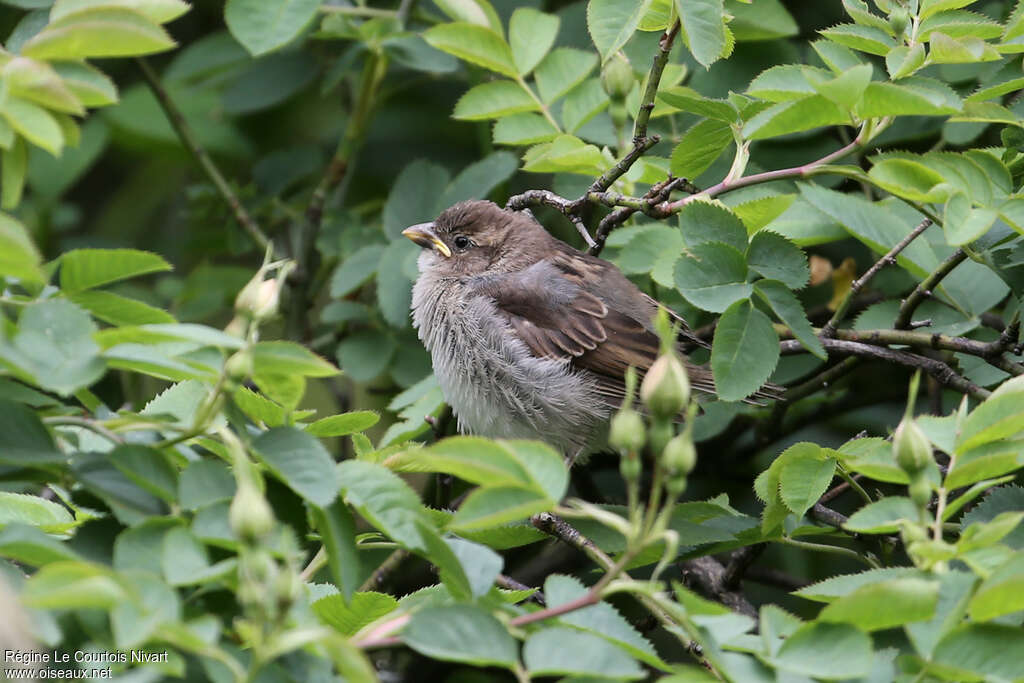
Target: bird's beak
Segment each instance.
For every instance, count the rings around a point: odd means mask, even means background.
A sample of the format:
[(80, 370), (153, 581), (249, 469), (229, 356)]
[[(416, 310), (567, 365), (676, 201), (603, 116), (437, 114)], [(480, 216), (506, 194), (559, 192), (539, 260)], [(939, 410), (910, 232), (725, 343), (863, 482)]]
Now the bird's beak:
[(452, 253), (450, 249), (438, 236), (434, 230), (434, 223), (421, 223), (409, 227), (403, 230), (402, 234), (418, 245), (424, 248), (432, 248), (446, 257), (451, 257)]

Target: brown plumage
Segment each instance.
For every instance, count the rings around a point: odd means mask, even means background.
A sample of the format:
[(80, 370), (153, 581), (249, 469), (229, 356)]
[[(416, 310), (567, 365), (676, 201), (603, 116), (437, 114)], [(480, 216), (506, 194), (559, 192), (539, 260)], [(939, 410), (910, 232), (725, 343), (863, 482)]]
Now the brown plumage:
[[(659, 304), (637, 288), (613, 263), (582, 253), (552, 236), (527, 213), (503, 210), (491, 202), (469, 200), (445, 210), (434, 223), (410, 227), (403, 233), (425, 249), (419, 260), (420, 275), (414, 287), (413, 306), (414, 323), (433, 360), (435, 373), (465, 432), (501, 437), (538, 437), (562, 446), (570, 455), (588, 445), (624, 396), (624, 374), (631, 365), (642, 375), (658, 356), (659, 339), (652, 326)], [(715, 387), (709, 369), (686, 363), (693, 388), (711, 394)], [(685, 322), (675, 316), (694, 344)]]

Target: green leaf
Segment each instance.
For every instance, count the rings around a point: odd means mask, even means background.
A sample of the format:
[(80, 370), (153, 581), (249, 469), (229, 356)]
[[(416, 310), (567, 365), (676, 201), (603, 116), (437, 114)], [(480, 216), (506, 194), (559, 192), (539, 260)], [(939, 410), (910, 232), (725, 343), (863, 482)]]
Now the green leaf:
[(140, 276), (148, 273), (168, 271), (172, 269), (171, 265), (161, 257), (154, 253), (130, 249), (77, 249), (63, 254), (60, 259), (60, 275), (61, 287), (68, 291), (78, 291), (95, 288), (109, 283)]
[(886, 56), (886, 67), (893, 81), (914, 74), (926, 64), (926, 55), (923, 43), (918, 43), (911, 47), (899, 46), (890, 51)]
[(338, 363), (348, 377), (357, 382), (367, 382), (379, 376), (388, 366), (398, 346), (397, 341), (389, 335), (373, 329), (360, 331), (349, 335), (339, 344), (337, 351)]
[(174, 20), (187, 12), (190, 8), (188, 3), (182, 0), (58, 0), (53, 5), (50, 14), (51, 21), (62, 18), (73, 13), (97, 7), (121, 7), (137, 11), (156, 23), (166, 23)]
[(840, 24), (827, 29), (819, 31), (825, 37), (841, 45), (863, 52), (875, 55), (884, 56), (896, 45), (893, 39), (884, 31), (877, 27), (854, 24)]
[[(664, 255), (671, 266), (683, 247), (683, 238), (678, 230), (665, 225), (656, 225), (643, 227), (647, 228), (638, 232), (620, 250), (615, 262), (624, 273), (631, 274), (650, 273), (654, 268), (660, 257)], [(668, 280), (671, 287), (671, 273)]]
[(398, 606), (398, 601), (392, 596), (382, 593), (367, 591), (355, 593), (347, 603), (339, 594), (328, 595), (313, 602), (312, 609), (320, 620), (345, 636), (352, 636), (365, 626), (390, 613)]
[(377, 423), (381, 417), (376, 412), (363, 410), (345, 413), (320, 419), (305, 428), (307, 433), (319, 438), (344, 436), (364, 431)]
[(728, 27), (734, 34), (737, 42), (770, 40), (795, 36), (799, 31), (798, 25), (784, 5), (778, 0), (761, 0), (747, 4), (736, 2), (728, 2), (727, 9), (733, 16)]
[(691, 88), (680, 86), (674, 86), (659, 91), (657, 95), (660, 100), (682, 111), (731, 124), (737, 122), (739, 114), (735, 106), (728, 100), (707, 98)]
[(64, 135), (60, 126), (54, 116), (45, 109), (24, 99), (9, 95), (0, 104), (0, 112), (13, 129), (31, 143), (45, 150), (55, 157), (59, 156), (65, 143)]
[(776, 280), (766, 279), (754, 283), (754, 292), (764, 300), (778, 317), (792, 332), (794, 336), (809, 352), (823, 360), (827, 360), (827, 352), (808, 321), (801, 302), (785, 284)]
[(3, 66), (2, 75), (7, 83), (10, 93), (55, 111), (81, 116), (86, 114), (82, 104), (64, 83), (58, 73), (47, 63), (24, 57), (16, 57)]
[(183, 526), (175, 526), (164, 535), (161, 551), (161, 564), (164, 577), (171, 586), (186, 586), (200, 583), (204, 574), (211, 566), (207, 551), (201, 540), (189, 529)]
[(326, 507), (312, 507), (312, 517), (317, 529), (320, 533), (334, 585), (338, 588), (345, 603), (350, 602), (362, 579), (362, 570), (356, 543), (356, 527), (354, 518), (347, 505), (342, 500), (338, 499)]
[(447, 16), (454, 21), (462, 21), (488, 27), (500, 36), (502, 32), (501, 19), (488, 0), (434, 0), (434, 4)]
[(462, 539), (449, 537), (444, 540), (463, 569), (473, 598), (479, 598), (487, 594), (494, 585), (496, 579), (502, 570), (504, 562), (503, 558), (489, 547)]
[[(633, 680), (645, 677), (643, 671), (636, 661), (623, 650), (595, 635), (563, 627), (551, 627), (534, 632), (527, 638), (523, 648), (523, 661), (531, 676), (553, 676), (560, 675), (599, 676), (606, 679), (621, 680)], [(582, 658), (579, 653), (587, 653)]]
[(685, 204), (679, 214), (679, 225), (684, 240), (690, 248), (703, 243), (725, 243), (742, 253), (746, 251), (748, 244), (747, 231), (739, 217), (729, 208), (716, 201), (696, 200)]
[(236, 490), (235, 479), (224, 463), (212, 460), (198, 460), (190, 463), (182, 472), (178, 480), (178, 501), (185, 510), (195, 510), (208, 504), (229, 500), (234, 497)]
[(304, 498), (321, 507), (329, 505), (335, 498), (339, 490), (339, 483), (335, 475), (333, 459), (320, 442), (308, 434), (293, 427), (278, 427), (263, 433), (253, 441), (253, 449), (277, 477)]
[(90, 608), (109, 609), (128, 597), (107, 569), (84, 562), (53, 562), (40, 569), (25, 583), (21, 598), (25, 606), (43, 609), (85, 609)]
[(732, 129), (729, 123), (715, 119), (704, 119), (688, 129), (672, 152), (670, 166), (673, 175), (684, 178), (695, 178), (705, 171), (734, 141)]
[(43, 277), (39, 267), (40, 255), (27, 230), (21, 223), (6, 214), (0, 213), (0, 276), (16, 277), (31, 282), (41, 282)]
[(401, 268), (396, 268), (391, 264), (403, 264), (418, 258), (421, 251), (419, 247), (407, 239), (393, 240), (385, 249), (381, 256), (381, 261), (377, 269), (378, 273), (387, 273), (389, 268), (394, 268), (386, 277), (377, 277), (377, 306), (384, 320), (394, 328), (406, 328), (409, 323), (412, 289), (412, 281)]
[(719, 59), (727, 55), (731, 48), (731, 39), (727, 33), (722, 0), (676, 0), (675, 4), (680, 20), (682, 36), (697, 62), (708, 68)]
[(27, 164), (27, 148), (23, 138), (17, 136), (10, 149), (4, 149), (0, 161), (0, 187), (2, 191), (0, 195), (0, 206), (5, 209), (13, 209), (20, 203), (24, 187)]
[(180, 381), (190, 379), (200, 379), (214, 381), (217, 375), (217, 369), (212, 366), (186, 362), (157, 347), (128, 343), (122, 343), (104, 350), (101, 356), (109, 367), (137, 372), (172, 381)]
[(932, 190), (937, 185), (944, 182), (944, 178), (938, 173), (921, 163), (906, 159), (894, 158), (881, 160), (873, 165), (868, 175), (881, 188), (895, 195), (917, 202), (927, 202), (941, 201), (944, 197), (944, 193)]
[(65, 396), (91, 384), (102, 376), (105, 365), (99, 354), (99, 348), (92, 338), (97, 326), (82, 309), (67, 301), (56, 299), (32, 304), (24, 308), (19, 321), (19, 329), (10, 346), (0, 340), (0, 362), (5, 362), (32, 376), (39, 386)]
[(132, 481), (145, 490), (170, 503), (176, 502), (178, 489), (178, 472), (160, 451), (139, 444), (125, 444), (115, 448), (109, 456), (113, 465)]
[(0, 464), (19, 467), (42, 466), (63, 463), (68, 458), (56, 446), (51, 435), (34, 411), (24, 405), (0, 398)]
[[(903, 222), (893, 213), (882, 206), (851, 194), (835, 192), (816, 185), (800, 184), (799, 188), (802, 195), (811, 205), (845, 227), (859, 240), (881, 254), (886, 253), (911, 230), (912, 226)], [(921, 240), (914, 240), (897, 257), (897, 262), (916, 277), (923, 277), (938, 264), (938, 260), (930, 248)]]
[(285, 375), (294, 374), (306, 377), (329, 377), (339, 374), (338, 369), (333, 366), (329, 362), (300, 345), (293, 342), (281, 341), (263, 341), (255, 344), (251, 347), (255, 374), (280, 374)]
[(956, 454), (961, 454), (977, 446), (1015, 435), (1024, 429), (1024, 408), (1022, 402), (1024, 395), (1024, 377), (1018, 377), (1006, 381), (983, 403), (973, 410), (964, 421), (956, 442)]
[(917, 524), (920, 519), (920, 514), (917, 508), (908, 497), (889, 496), (864, 506), (851, 516), (843, 526), (847, 530), (859, 533), (894, 533), (899, 530), (901, 522), (905, 521)]
[(609, 100), (598, 78), (589, 78), (569, 92), (565, 98), (561, 116), (564, 129), (571, 133), (575, 132), (609, 105)]
[(45, 532), (58, 534), (63, 533), (76, 526), (76, 522), (65, 507), (57, 503), (32, 495), (0, 491), (0, 529), (12, 524), (26, 524)]
[(176, 324), (175, 319), (165, 310), (151, 306), (142, 302), (105, 291), (89, 290), (69, 293), (68, 300), (89, 311), (95, 318), (116, 326), (128, 326), (158, 324)]
[(864, 475), (875, 480), (907, 485), (909, 481), (907, 474), (897, 464), (894, 459), (891, 444), (880, 438), (871, 437), (851, 440), (841, 446), (837, 453), (840, 460), (847, 469)]
[(432, 46), (466, 61), (514, 79), (518, 74), (511, 49), (501, 35), (481, 25), (462, 22), (435, 25), (423, 34), (424, 39)]
[(752, 288), (746, 281), (747, 267), (743, 254), (733, 246), (719, 242), (705, 242), (689, 247), (676, 263), (674, 272), (676, 288), (692, 304), (708, 311), (721, 312), (737, 301), (744, 299), (750, 295)]
[(793, 593), (803, 598), (820, 602), (831, 603), (838, 599), (849, 596), (864, 588), (882, 583), (897, 582), (907, 580), (922, 581), (934, 575), (927, 572), (910, 567), (886, 567), (888, 568), (872, 569), (853, 574), (835, 576), (825, 580), (812, 584)]
[(551, 142), (534, 146), (523, 155), (523, 170), (536, 173), (562, 172), (593, 176), (601, 173), (612, 163), (596, 146), (587, 144), (577, 137), (570, 135), (560, 135)]
[(765, 314), (754, 308), (749, 300), (739, 300), (728, 307), (723, 314), (716, 329), (712, 346), (711, 363), (717, 393), (723, 401), (735, 401), (747, 397), (763, 385), (774, 369), (779, 357), (778, 337), (773, 328), (770, 320)]
[(530, 8), (522, 7), (514, 11), (509, 22), (509, 40), (515, 65), (520, 75), (525, 77), (536, 67), (552, 47), (558, 32), (560, 21), (556, 15), (549, 14)]
[(88, 58), (138, 56), (165, 51), (176, 46), (175, 42), (162, 27), (141, 13), (127, 8), (101, 6), (67, 15), (52, 21), (21, 48), (22, 55), (39, 59), (74, 60)]
[(86, 107), (99, 107), (116, 103), (118, 99), (117, 88), (113, 81), (101, 71), (84, 62), (56, 62), (51, 65), (70, 92)]
[(963, 624), (941, 639), (934, 649), (933, 662), (950, 667), (954, 671), (966, 672), (996, 680), (1014, 680), (1020, 676), (1021, 668), (1019, 653), (1024, 650), (1024, 633), (1019, 626), (1012, 626), (990, 623)]
[(585, 79), (597, 65), (598, 59), (592, 52), (565, 47), (559, 47), (550, 52), (537, 67), (534, 76), (541, 99), (548, 105), (566, 94)]
[(812, 507), (826, 490), (834, 477), (836, 463), (834, 458), (824, 456), (820, 451), (810, 457), (789, 458), (783, 465), (779, 473), (779, 494), (786, 506), (798, 516), (802, 516), (806, 511)]
[(518, 161), (514, 155), (506, 151), (495, 151), (483, 158), (463, 168), (451, 182), (438, 201), (438, 206), (444, 208), (464, 200), (485, 198), (498, 186), (513, 176), (518, 169)]
[(391, 241), (401, 238), (401, 231), (413, 224), (433, 220), (444, 207), (437, 207), (438, 198), (443, 195), (450, 179), (448, 171), (442, 166), (421, 159), (417, 159), (405, 166), (392, 186), (387, 199), (382, 216), (385, 236)]
[(315, 18), (320, 5), (319, 0), (228, 0), (224, 9), (225, 22), (232, 35), (254, 56), (265, 54), (286, 45), (299, 35)]
[(587, 26), (592, 39), (600, 54), (603, 62), (608, 60), (610, 56), (623, 47), (637, 29), (639, 22), (651, 4), (651, 0), (589, 0), (587, 7)]
[(962, 192), (956, 192), (950, 196), (945, 205), (943, 220), (943, 228), (947, 241), (951, 245), (958, 246), (970, 243), (984, 235), (999, 217), (999, 213), (994, 209), (980, 208), (972, 208), (970, 200)]
[[(1024, 509), (1024, 488), (1017, 486), (1002, 486), (989, 490), (983, 500), (964, 515), (962, 525), (966, 527), (972, 524), (987, 522), (1006, 512), (1012, 512)], [(1002, 540), (1003, 544), (1016, 550), (1024, 550), (1024, 526), (1019, 526)]]
[(66, 544), (56, 540), (54, 537), (31, 525), (16, 523), (8, 523), (0, 533), (0, 556), (34, 567), (40, 567), (55, 562), (80, 560), (79, 556)]
[(337, 474), (345, 500), (355, 508), (368, 522), (405, 548), (422, 553), (427, 551), (427, 543), (424, 538), (424, 530), (433, 530), (432, 525), (421, 505), (418, 496), (403, 480), (383, 466), (365, 461), (347, 460), (337, 466)]
[(875, 81), (868, 85), (860, 102), (854, 112), (863, 119), (887, 116), (910, 115), (920, 115), (933, 116), (959, 113), (963, 105), (955, 92), (946, 84), (936, 80), (917, 76), (901, 79), (899, 84), (879, 82)]
[[(600, 636), (629, 652), (632, 656), (654, 667), (664, 670), (668, 670), (665, 662), (659, 657), (652, 644), (642, 635), (611, 605), (605, 602), (600, 602), (594, 605), (570, 612), (560, 616), (559, 621)], [(588, 590), (579, 580), (573, 577), (554, 574), (547, 577), (544, 584), (544, 594), (547, 608), (553, 608), (583, 597)]]
[(784, 237), (769, 230), (759, 230), (751, 239), (746, 255), (748, 266), (766, 278), (778, 280), (791, 289), (800, 289), (807, 284), (810, 274), (806, 256), (801, 249)]
[(868, 674), (872, 656), (871, 638), (863, 632), (846, 624), (812, 623), (803, 626), (787, 638), (772, 661), (777, 667), (791, 672), (828, 680), (856, 678)]
[(850, 125), (850, 117), (848, 113), (824, 96), (816, 94), (796, 100), (781, 102), (759, 112), (747, 121), (742, 130), (744, 137), (752, 140), (768, 138), (833, 125)]
[(335, 270), (331, 278), (330, 291), (330, 297), (335, 298), (344, 297), (357, 289), (372, 277), (376, 271), (385, 246), (377, 244), (362, 246), (342, 261)]
[(558, 129), (546, 118), (538, 114), (525, 113), (513, 115), (501, 118), (495, 124), (493, 131), (494, 144), (517, 145), (530, 145), (549, 141), (555, 138), (559, 133)]
[(873, 631), (896, 627), (908, 623), (928, 620), (934, 615), (939, 595), (939, 582), (914, 578), (899, 578), (865, 585), (830, 604), (819, 614), (818, 621), (847, 623), (866, 631)]
[(772, 102), (783, 102), (802, 99), (815, 93), (810, 77), (813, 74), (818, 76), (817, 80), (824, 81), (830, 75), (823, 69), (809, 66), (790, 64), (773, 66), (763, 71), (752, 80), (746, 91), (749, 95)]
[(960, 38), (953, 38), (939, 31), (934, 31), (930, 34), (928, 59), (931, 64), (970, 64), (1000, 60), (1001, 56), (995, 47), (977, 37), (971, 36)]
[(412, 649), (429, 657), (446, 661), (455, 661), (481, 666), (497, 666), (512, 669), (518, 665), (518, 645), (505, 626), (490, 614), (478, 607), (467, 605), (451, 605), (438, 607), (427, 607), (415, 613), (402, 633), (402, 640)]
[(461, 120), (476, 120), (497, 119), (508, 115), (540, 110), (539, 104), (533, 100), (527, 92), (515, 82), (507, 80), (489, 81), (475, 86), (464, 94), (456, 104), (452, 117)]
[(476, 531), (525, 519), (537, 513), (549, 511), (555, 507), (556, 502), (532, 489), (510, 486), (488, 486), (474, 490), (463, 502), (449, 524), (450, 530), (460, 533), (467, 531)]

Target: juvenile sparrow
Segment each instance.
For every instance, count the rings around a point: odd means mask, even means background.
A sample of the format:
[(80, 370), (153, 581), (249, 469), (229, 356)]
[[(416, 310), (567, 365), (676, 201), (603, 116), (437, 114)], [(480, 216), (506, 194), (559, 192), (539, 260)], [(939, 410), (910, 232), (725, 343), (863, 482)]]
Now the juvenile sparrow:
[[(498, 438), (539, 438), (561, 449), (570, 457), (596, 445), (611, 415), (623, 401), (625, 371), (632, 365), (642, 376), (658, 356), (659, 340), (652, 323), (660, 304), (639, 290), (611, 263), (580, 252), (551, 235), (527, 213), (505, 210), (488, 201), (466, 201), (446, 209), (434, 222), (411, 226), (402, 233), (422, 248), (412, 299), (413, 323), (431, 356), (435, 374), (463, 432)], [(715, 393), (710, 370), (686, 363), (692, 387), (701, 392)]]

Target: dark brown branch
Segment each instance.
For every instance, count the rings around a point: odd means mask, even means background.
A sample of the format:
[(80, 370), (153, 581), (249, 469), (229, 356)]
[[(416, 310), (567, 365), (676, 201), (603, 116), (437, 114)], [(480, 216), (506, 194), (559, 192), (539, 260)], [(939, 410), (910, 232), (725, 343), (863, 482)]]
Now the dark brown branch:
[(144, 58), (137, 58), (136, 62), (146, 82), (181, 141), (214, 186), (221, 197), (228, 205), (238, 223), (256, 244), (265, 251), (270, 244), (270, 240), (250, 215), (230, 185), (192, 131), (184, 116), (160, 81), (159, 77)]
[(906, 236), (898, 242), (861, 277), (854, 281), (846, 295), (831, 318), (822, 329), (821, 336), (828, 337), (834, 336), (836, 329), (845, 316), (853, 299), (881, 269), (888, 265), (895, 264), (897, 255), (907, 247), (910, 243), (924, 232), (932, 223), (931, 219), (925, 218)]
[(596, 179), (589, 189), (590, 192), (602, 192), (606, 190), (632, 167), (632, 165), (652, 147), (660, 141), (660, 136), (653, 134), (650, 138), (646, 137), (634, 141), (634, 145), (621, 160)]
[[(626, 207), (620, 207), (615, 209), (602, 219), (597, 228), (595, 239), (597, 244), (588, 251), (592, 255), (599, 255), (602, 250), (611, 231), (617, 228), (637, 212), (637, 209)], [(679, 189), (692, 193), (699, 192), (699, 189), (692, 185), (686, 178), (673, 178), (670, 174), (668, 178), (652, 186), (643, 199), (647, 201), (648, 208), (665, 201), (670, 197), (672, 191)]]
[[(909, 367), (922, 369), (946, 386), (981, 400), (987, 398), (991, 392), (978, 386), (955, 372), (946, 364), (938, 360), (884, 347), (836, 339), (821, 339), (823, 344), (828, 352), (876, 359)], [(780, 343), (781, 352), (785, 354), (799, 353), (803, 348), (797, 340), (787, 340)]]
[(743, 577), (750, 567), (768, 546), (765, 542), (742, 547), (731, 555), (722, 577), (722, 585), (729, 590), (734, 590), (738, 588)]
[(921, 282), (917, 285), (913, 291), (901, 304), (894, 325), (895, 329), (908, 329), (914, 312), (927, 298), (932, 296), (933, 289), (961, 263), (967, 259), (967, 253), (962, 249), (958, 249)]
[(371, 590), (378, 590), (383, 584), (391, 572), (398, 568), (409, 555), (409, 551), (399, 548), (392, 552), (384, 561), (381, 565), (377, 567), (358, 589), (357, 592), (363, 592)]
[(680, 562), (679, 566), (684, 584), (706, 597), (722, 604), (739, 613), (756, 618), (757, 613), (753, 606), (739, 591), (730, 588), (725, 584), (726, 568), (719, 562), (709, 555)]
[(829, 508), (819, 502), (814, 505), (809, 511), (810, 515), (816, 520), (837, 529), (842, 529), (848, 518), (844, 515)]

